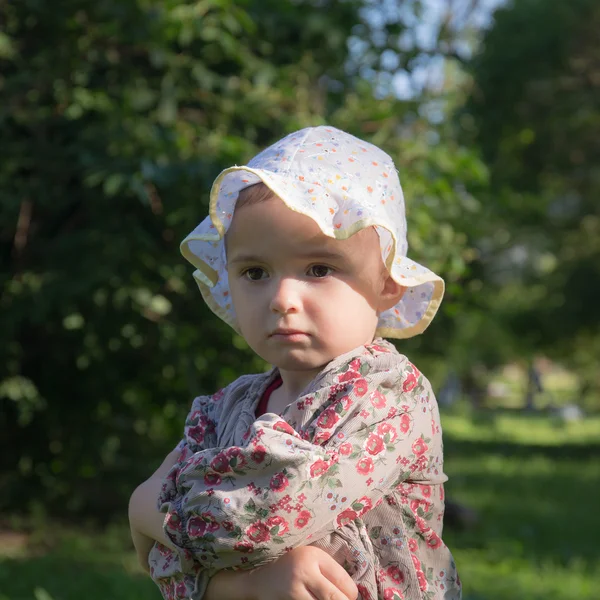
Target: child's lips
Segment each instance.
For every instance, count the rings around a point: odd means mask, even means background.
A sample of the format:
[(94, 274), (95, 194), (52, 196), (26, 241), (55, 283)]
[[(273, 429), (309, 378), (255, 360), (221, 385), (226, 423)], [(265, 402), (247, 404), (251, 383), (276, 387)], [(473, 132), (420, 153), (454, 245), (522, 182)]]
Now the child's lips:
[(273, 331), (269, 336), (269, 337), (282, 340), (293, 341), (298, 341), (308, 336), (308, 334), (302, 331), (297, 329), (287, 328), (278, 328)]

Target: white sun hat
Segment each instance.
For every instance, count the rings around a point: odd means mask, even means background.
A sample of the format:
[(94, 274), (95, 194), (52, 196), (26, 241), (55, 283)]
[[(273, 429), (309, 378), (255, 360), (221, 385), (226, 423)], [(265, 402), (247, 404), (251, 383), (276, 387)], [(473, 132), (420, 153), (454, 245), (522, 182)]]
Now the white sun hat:
[(221, 172), (213, 184), (210, 195), (209, 215), (181, 243), (182, 255), (196, 267), (194, 277), (206, 302), (214, 312), (239, 332), (229, 290), (224, 238), (231, 222), (239, 192), (246, 187), (262, 182), (290, 208), (313, 219), (325, 235), (338, 239), (345, 239), (368, 226), (374, 226), (379, 235), (382, 257), (389, 272), (395, 281), (408, 289), (394, 307), (380, 314), (376, 335), (391, 338), (408, 338), (423, 332), (436, 314), (444, 293), (444, 282), (438, 275), (407, 257), (407, 229), (403, 194), (397, 171), (391, 158), (379, 148), (333, 127), (321, 126), (302, 129), (287, 136), (258, 154), (245, 166), (233, 166)]

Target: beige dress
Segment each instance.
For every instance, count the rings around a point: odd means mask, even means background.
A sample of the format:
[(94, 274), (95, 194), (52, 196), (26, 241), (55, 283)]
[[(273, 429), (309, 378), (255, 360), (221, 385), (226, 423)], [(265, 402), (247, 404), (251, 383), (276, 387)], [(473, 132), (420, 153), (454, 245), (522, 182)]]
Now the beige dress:
[(322, 548), (344, 565), (357, 584), (362, 599), (453, 600), (461, 598), (460, 581), (450, 552), (441, 539), (444, 502), (442, 438), (437, 404), (427, 379), (392, 345), (378, 338), (373, 344), (359, 348), (332, 361), (294, 402), (279, 415), (268, 413), (256, 419), (255, 410), (261, 396), (278, 374), (276, 368), (265, 374), (243, 376), (215, 395), (196, 398), (186, 422), (179, 463), (172, 469), (163, 486), (158, 505), (165, 514), (165, 532), (179, 550), (175, 553), (157, 542), (150, 555), (151, 574), (166, 599), (201, 599), (211, 576), (222, 568), (250, 569), (273, 560), (290, 549), (308, 544)]

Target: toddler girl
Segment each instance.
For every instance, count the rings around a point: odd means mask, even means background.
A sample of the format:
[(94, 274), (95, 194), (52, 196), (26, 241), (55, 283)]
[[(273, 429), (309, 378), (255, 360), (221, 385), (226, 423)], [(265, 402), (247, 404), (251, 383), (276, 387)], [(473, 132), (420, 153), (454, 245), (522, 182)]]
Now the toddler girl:
[(444, 505), (442, 441), (438, 410), (429, 382), (410, 361), (381, 337), (404, 339), (422, 333), (435, 315), (443, 295), (443, 281), (429, 270), (407, 258), (406, 224), (401, 186), (391, 158), (380, 149), (332, 127), (321, 126), (294, 132), (256, 156), (247, 166), (228, 168), (216, 180), (211, 191), (210, 214), (182, 243), (182, 253), (197, 269), (194, 274), (202, 295), (213, 311), (241, 334), (252, 349), (274, 367), (267, 373), (244, 375), (216, 394), (195, 399), (186, 421), (183, 440), (154, 476), (134, 491), (129, 508), (135, 544), (145, 561), (151, 543), (148, 567), (165, 598), (277, 598), (275, 579), (302, 579), (304, 585), (287, 592), (290, 598), (460, 599), (460, 584), (451, 554), (440, 538)]

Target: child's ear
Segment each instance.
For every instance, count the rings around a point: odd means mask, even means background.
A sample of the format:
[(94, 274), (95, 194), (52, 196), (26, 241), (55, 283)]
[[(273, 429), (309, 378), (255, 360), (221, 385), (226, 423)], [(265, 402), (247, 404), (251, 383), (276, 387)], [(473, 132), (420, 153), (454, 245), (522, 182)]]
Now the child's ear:
[(387, 275), (384, 281), (379, 299), (379, 303), (378, 312), (381, 313), (395, 306), (401, 299), (406, 291), (406, 287), (402, 286), (398, 283), (389, 275)]

